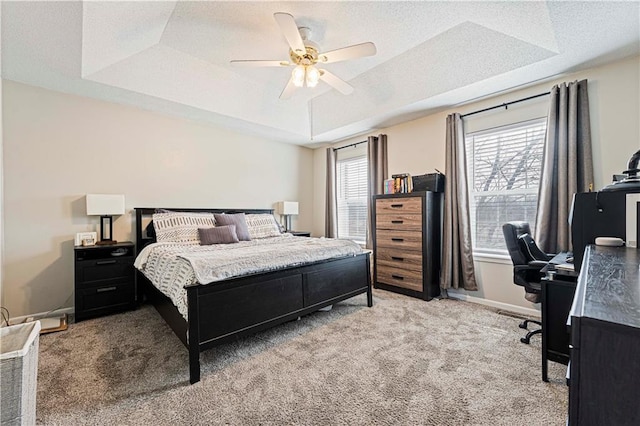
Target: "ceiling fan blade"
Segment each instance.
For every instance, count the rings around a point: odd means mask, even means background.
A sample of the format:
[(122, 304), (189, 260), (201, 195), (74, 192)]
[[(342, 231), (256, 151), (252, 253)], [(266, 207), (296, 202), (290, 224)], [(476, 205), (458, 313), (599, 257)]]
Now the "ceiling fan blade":
[(347, 95), (353, 93), (354, 88), (343, 80), (328, 71), (324, 70), (320, 70), (321, 75), (320, 79), (331, 86), (337, 90), (341, 93)]
[(281, 100), (285, 100), (290, 98), (297, 87), (294, 85), (293, 78), (291, 78), (281, 93), (279, 97)]
[(251, 67), (269, 67), (290, 66), (290, 61), (267, 60), (233, 60), (229, 62), (234, 66)]
[(287, 13), (274, 13), (274, 17), (288, 43), (292, 51), (300, 55), (304, 54), (306, 51), (303, 41), (293, 16)]
[(369, 42), (359, 44), (350, 46), (319, 54), (318, 61), (324, 63), (331, 63), (351, 59), (375, 55), (377, 51), (374, 43)]

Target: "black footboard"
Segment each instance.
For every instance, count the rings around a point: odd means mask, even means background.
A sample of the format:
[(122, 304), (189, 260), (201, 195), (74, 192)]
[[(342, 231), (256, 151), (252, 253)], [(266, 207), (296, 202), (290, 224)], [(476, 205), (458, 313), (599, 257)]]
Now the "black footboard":
[(368, 254), (362, 254), (354, 257), (325, 261), (288, 269), (233, 279), (207, 285), (198, 285), (187, 288), (189, 309), (188, 342), (190, 366), (190, 382), (194, 383), (200, 380), (199, 354), (203, 350), (239, 337), (266, 329), (362, 293), (367, 292), (368, 298), (368, 306), (372, 306), (372, 299), (370, 273), (370, 260)]

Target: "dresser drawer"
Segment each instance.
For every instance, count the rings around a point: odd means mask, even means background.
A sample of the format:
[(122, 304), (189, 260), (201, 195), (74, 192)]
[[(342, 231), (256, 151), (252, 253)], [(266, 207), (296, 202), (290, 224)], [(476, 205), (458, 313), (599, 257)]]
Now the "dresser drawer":
[(381, 265), (411, 270), (420, 272), (422, 271), (423, 259), (421, 252), (401, 250), (400, 249), (384, 248), (381, 247), (376, 250), (376, 265), (380, 266)]
[(381, 265), (377, 267), (377, 282), (422, 292), (423, 290), (423, 286), (422, 271), (414, 271)]
[(392, 213), (394, 214), (385, 214), (376, 217), (376, 228), (379, 229), (404, 230), (422, 231), (422, 219), (421, 215)]
[(90, 311), (101, 309), (111, 309), (120, 306), (133, 305), (135, 302), (135, 286), (133, 281), (125, 281), (107, 285), (88, 288), (79, 290), (80, 294), (77, 300), (78, 306), (75, 308), (83, 314), (90, 314)]
[(407, 231), (385, 230), (376, 230), (376, 247), (398, 248), (406, 250), (422, 250), (422, 233), (419, 231)]
[(78, 262), (77, 268), (78, 278), (77, 276), (78, 284), (82, 285), (91, 284), (98, 281), (120, 278), (133, 277), (134, 275), (133, 259), (126, 257), (117, 259), (109, 258), (97, 260), (91, 260)]
[[(422, 215), (422, 203), (420, 197), (408, 197), (406, 198), (400, 198), (378, 199), (376, 201), (376, 215), (393, 214), (413, 214)], [(379, 216), (375, 220), (380, 221)]]

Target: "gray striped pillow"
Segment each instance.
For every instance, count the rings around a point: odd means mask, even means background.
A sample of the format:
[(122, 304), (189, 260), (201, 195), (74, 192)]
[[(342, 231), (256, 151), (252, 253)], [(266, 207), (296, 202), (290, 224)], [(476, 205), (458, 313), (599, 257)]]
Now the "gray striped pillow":
[(223, 244), (238, 243), (239, 241), (236, 231), (236, 225), (227, 225), (225, 226), (219, 226), (211, 228), (198, 228), (198, 232), (200, 240), (200, 244), (202, 245)]
[(250, 241), (251, 239), (245, 218), (245, 213), (238, 213), (236, 214), (214, 214), (216, 224), (221, 225), (235, 225), (238, 238), (242, 241)]

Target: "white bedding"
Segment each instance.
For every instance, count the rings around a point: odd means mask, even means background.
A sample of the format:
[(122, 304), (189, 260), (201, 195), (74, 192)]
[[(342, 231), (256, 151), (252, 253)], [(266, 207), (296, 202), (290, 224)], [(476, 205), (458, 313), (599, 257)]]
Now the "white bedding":
[(194, 244), (158, 243), (147, 245), (136, 258), (135, 265), (157, 288), (171, 299), (186, 320), (188, 311), (185, 286), (197, 283), (208, 284), (234, 277), (284, 268), (322, 260), (356, 255), (363, 252), (359, 245), (348, 240), (300, 237), (285, 234), (281, 236), (245, 241), (233, 244), (220, 244), (203, 246)]

